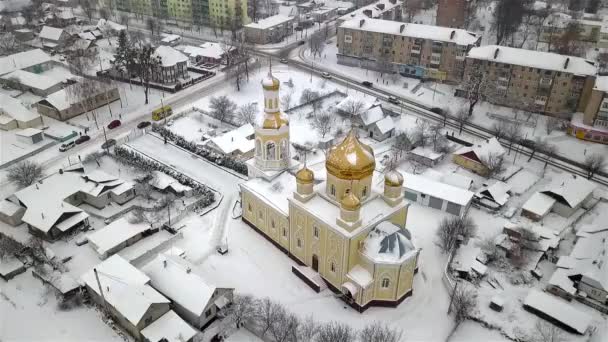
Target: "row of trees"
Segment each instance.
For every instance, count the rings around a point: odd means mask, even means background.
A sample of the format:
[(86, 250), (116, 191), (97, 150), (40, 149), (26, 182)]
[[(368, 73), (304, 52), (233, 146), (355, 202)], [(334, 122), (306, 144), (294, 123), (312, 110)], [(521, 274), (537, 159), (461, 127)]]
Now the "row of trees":
[(290, 312), (283, 304), (274, 301), (269, 298), (257, 299), (249, 295), (235, 295), (234, 302), (226, 311), (225, 328), (240, 328), (246, 325), (248, 329), (255, 331), (260, 337), (277, 342), (353, 342), (357, 341), (366, 342), (400, 342), (403, 335), (401, 331), (393, 329), (378, 322), (371, 323), (357, 331), (347, 324), (335, 321), (320, 323), (316, 321), (310, 316), (303, 319)]

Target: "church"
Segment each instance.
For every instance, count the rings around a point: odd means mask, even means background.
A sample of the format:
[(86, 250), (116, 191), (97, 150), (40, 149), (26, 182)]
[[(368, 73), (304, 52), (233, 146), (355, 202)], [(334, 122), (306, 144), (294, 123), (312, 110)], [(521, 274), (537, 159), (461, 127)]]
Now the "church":
[(361, 312), (372, 306), (396, 306), (413, 293), (413, 282), (420, 250), (413, 245), (409, 231), (405, 228), (409, 204), (403, 197), (403, 176), (396, 171), (389, 171), (383, 175), (375, 170), (376, 163), (373, 149), (360, 141), (353, 128), (342, 142), (332, 147), (326, 155), (324, 174), (320, 178), (305, 164), (298, 164), (290, 155), (289, 118), (280, 111), (279, 96), (280, 81), (270, 73), (261, 81), (264, 94), (264, 113), (255, 127), (255, 155), (247, 162), (249, 180), (241, 184), (242, 219), (299, 264), (292, 271), (316, 291), (329, 287), (353, 307)]

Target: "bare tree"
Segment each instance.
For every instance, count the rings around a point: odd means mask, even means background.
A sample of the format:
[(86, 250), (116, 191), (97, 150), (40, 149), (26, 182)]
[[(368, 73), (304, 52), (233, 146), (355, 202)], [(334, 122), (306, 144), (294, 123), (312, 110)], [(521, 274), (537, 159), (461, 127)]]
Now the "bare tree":
[(437, 241), (439, 246), (444, 253), (448, 253), (455, 249), (460, 239), (466, 239), (471, 237), (475, 234), (477, 227), (473, 220), (468, 217), (451, 217), (449, 218), (444, 218), (441, 222), (437, 231)]
[[(465, 77), (460, 87), (462, 89), (464, 97), (469, 105), (467, 111), (468, 117), (472, 115), (475, 107), (482, 98), (482, 97), (487, 95), (488, 86), (487, 75), (482, 67), (480, 62), (474, 61), (469, 68), (468, 66), (469, 71)], [(461, 109), (455, 114), (459, 116)]]
[(403, 5), (404, 9), (404, 12), (408, 13), (407, 14), (407, 23), (411, 23), (413, 19), (423, 8), (423, 6), (424, 0), (406, 0)]
[(335, 121), (335, 116), (328, 113), (321, 113), (313, 116), (312, 127), (316, 129), (323, 138), (331, 131), (334, 125)]
[(606, 72), (608, 68), (608, 52), (600, 52), (598, 55), (597, 59), (598, 61), (600, 72)]
[(533, 339), (534, 342), (564, 342), (568, 340), (564, 335), (561, 329), (549, 322), (539, 319), (535, 325), (535, 328), (534, 332), (536, 336)]
[(281, 97), (281, 103), (283, 107), (284, 110), (287, 110), (292, 107), (291, 106), (292, 102), (293, 92), (289, 91), (286, 92), (285, 91)]
[(256, 307), (257, 303), (253, 297), (249, 295), (235, 295), (233, 301), (232, 305), (227, 308), (226, 317), (229, 321), (233, 323), (237, 329), (243, 326), (244, 323), (255, 318), (256, 312)]
[(462, 131), (465, 124), (469, 121), (471, 116), (470, 115), (465, 108), (461, 108), (456, 114), (455, 118), (459, 128), (459, 134), (462, 134)]
[(311, 53), (314, 59), (317, 55), (321, 57), (325, 47), (325, 41), (320, 33), (314, 33), (316, 34), (312, 34), (309, 38), (309, 48)]
[(298, 328), (300, 322), (296, 315), (285, 310), (283, 306), (279, 305), (279, 309), (276, 316), (276, 319), (272, 321), (270, 328), (270, 332), (275, 342), (283, 342), (292, 341), (296, 340), (297, 336)]
[(315, 342), (353, 342), (355, 339), (355, 333), (351, 326), (336, 321), (332, 321), (321, 325), (318, 329), (318, 333), (316, 337)]
[(476, 306), (476, 300), (475, 293), (469, 288), (464, 285), (461, 285), (456, 287), (452, 295), (451, 306), (451, 311), (455, 315), (453, 316), (455, 325), (452, 331), (455, 331), (458, 327), (464, 320), (468, 319), (471, 314)]
[(101, 18), (107, 20), (109, 19), (111, 14), (110, 9), (103, 7), (101, 7), (98, 12), (99, 12), (100, 19)]
[(433, 145), (433, 151), (437, 151), (439, 146), (441, 145), (441, 139), (445, 137), (442, 135), (442, 131), (443, 127), (440, 123), (434, 123), (436, 124), (431, 124), (429, 127), (429, 133), (430, 139)]
[(528, 161), (529, 162), (534, 158), (535, 154), (537, 151), (541, 151), (541, 152), (545, 150), (547, 143), (543, 140), (537, 137), (533, 140), (525, 140), (522, 144), (530, 149), (531, 151)]
[(255, 103), (251, 102), (246, 104), (239, 107), (237, 112), (240, 119), (241, 123), (245, 124), (247, 123), (253, 125), (254, 125), (255, 121), (258, 111), (257, 105)]
[(302, 91), (302, 93), (300, 97), (300, 104), (305, 104), (315, 102), (320, 96), (319, 92), (307, 88)]
[(481, 158), (481, 163), (485, 166), (486, 170), (484, 176), (488, 178), (492, 178), (504, 172), (505, 171), (504, 160), (503, 156), (496, 153), (491, 153), (486, 156)]
[(278, 321), (280, 316), (285, 314), (285, 308), (281, 304), (277, 303), (266, 297), (258, 301), (256, 308), (256, 320), (260, 326), (262, 336), (265, 336), (266, 334), (271, 328), (274, 323)]
[(424, 120), (420, 120), (416, 125), (415, 131), (411, 134), (411, 138), (413, 146), (420, 147), (424, 147), (428, 145), (431, 137), (430, 128), (430, 123)]
[(545, 124), (545, 126), (546, 134), (549, 135), (556, 129), (559, 127), (560, 127), (561, 121), (559, 118), (553, 117), (546, 117)]
[(545, 163), (543, 168), (543, 172), (547, 168), (548, 164), (551, 160), (556, 154), (557, 152), (557, 148), (556, 146), (551, 144), (547, 144), (542, 152), (545, 154)]
[(138, 75), (144, 89), (145, 99), (145, 104), (149, 104), (149, 100), (148, 96), (150, 87), (150, 83), (153, 77), (153, 75), (159, 68), (161, 64), (160, 57), (155, 55), (153, 46), (146, 44), (140, 44), (138, 48), (137, 48), (130, 54), (137, 71), (138, 71)]
[(493, 17), (494, 17), (492, 28), (496, 34), (496, 44), (501, 45), (518, 30), (521, 24), (523, 17), (526, 12), (525, 4), (526, 0), (498, 0), (494, 9)]
[(352, 99), (351, 99), (347, 101), (342, 105), (341, 110), (345, 113), (351, 116), (351, 117), (359, 115), (367, 108), (365, 108), (365, 104), (363, 101)]
[(318, 323), (314, 320), (312, 316), (308, 316), (299, 324), (297, 334), (297, 342), (307, 342), (314, 341), (318, 332), (318, 327), (319, 327)]
[(499, 258), (500, 256), (499, 250), (494, 237), (488, 237), (483, 239), (476, 243), (476, 246), (480, 248), (482, 252), (486, 255), (488, 263), (491, 263)]
[(584, 52), (584, 47), (581, 41), (581, 35), (582, 27), (578, 22), (572, 21), (568, 25), (563, 33), (555, 37), (554, 41), (553, 39), (554, 50), (560, 54), (566, 55), (581, 56)]
[(400, 132), (395, 138), (392, 148), (394, 156), (395, 161), (400, 160), (404, 155), (404, 153), (409, 151), (412, 147), (412, 139), (407, 132)]
[(16, 164), (8, 169), (7, 176), (8, 181), (15, 184), (21, 188), (29, 186), (35, 182), (43, 176), (43, 170), (41, 165), (32, 161), (26, 160), (17, 164)]
[(231, 100), (225, 95), (217, 97), (211, 97), (209, 107), (210, 109), (209, 114), (213, 117), (223, 122), (229, 117), (233, 115), (236, 111), (237, 107), (236, 103)]
[(13, 33), (9, 32), (5, 33), (0, 35), (0, 54), (5, 55), (11, 54), (16, 50), (18, 46), (18, 42), (15, 37)]
[(128, 13), (122, 13), (121, 15), (120, 13), (119, 21), (122, 25), (126, 26), (127, 32), (129, 28), (130, 18)]
[(497, 139), (498, 140), (505, 138), (508, 125), (506, 121), (500, 120), (498, 122), (493, 124), (492, 128), (492, 132)]
[(519, 123), (510, 123), (509, 125), (508, 123), (505, 133), (505, 137), (508, 141), (508, 154), (510, 154), (512, 147), (513, 143), (518, 143), (520, 140), (522, 135), (521, 132), (521, 124)]
[(392, 329), (387, 326), (382, 324), (378, 322), (374, 322), (364, 327), (359, 333), (359, 340), (367, 342), (399, 342), (403, 335), (401, 331)]
[(587, 178), (592, 179), (595, 174), (604, 170), (606, 166), (606, 155), (598, 153), (594, 153), (586, 157), (583, 164), (585, 169), (587, 173)]
[(7, 259), (24, 249), (24, 245), (10, 237), (2, 234), (0, 234), (0, 262), (5, 259)]

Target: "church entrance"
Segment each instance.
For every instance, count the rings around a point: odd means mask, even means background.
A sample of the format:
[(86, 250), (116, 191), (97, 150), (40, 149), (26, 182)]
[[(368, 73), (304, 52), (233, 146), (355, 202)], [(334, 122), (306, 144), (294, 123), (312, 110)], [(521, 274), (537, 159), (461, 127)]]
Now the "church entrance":
[(316, 272), (318, 272), (318, 259), (317, 255), (313, 254), (312, 257), (312, 269)]

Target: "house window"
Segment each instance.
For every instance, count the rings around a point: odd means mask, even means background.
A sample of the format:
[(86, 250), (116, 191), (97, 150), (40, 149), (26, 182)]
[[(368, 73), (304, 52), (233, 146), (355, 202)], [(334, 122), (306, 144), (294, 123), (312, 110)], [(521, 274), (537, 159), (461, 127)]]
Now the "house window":
[(287, 236), (287, 231), (285, 227), (283, 227), (282, 230), (282, 236), (285, 237)]
[(383, 278), (381, 284), (382, 288), (388, 288), (390, 284), (390, 280), (387, 278)]
[(314, 237), (318, 239), (319, 237), (319, 228), (316, 226), (314, 226), (313, 229), (313, 233)]

